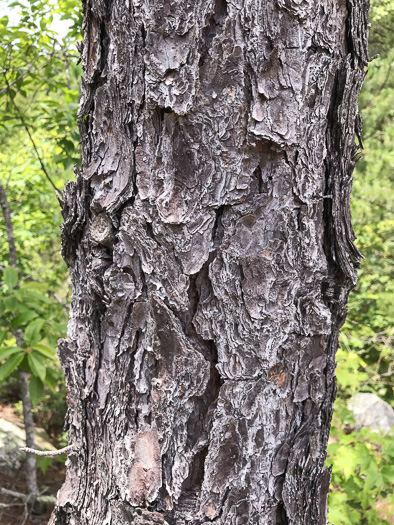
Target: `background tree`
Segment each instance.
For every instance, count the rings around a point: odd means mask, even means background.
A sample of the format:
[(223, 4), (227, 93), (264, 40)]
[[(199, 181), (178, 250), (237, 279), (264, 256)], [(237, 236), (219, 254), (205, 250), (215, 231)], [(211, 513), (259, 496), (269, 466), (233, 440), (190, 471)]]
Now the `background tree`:
[[(4, 221), (4, 242), (0, 248), (0, 266), (3, 276), (2, 289), (0, 295), (0, 383), (19, 372), (27, 446), (34, 449), (32, 405), (38, 403), (44, 393), (44, 385), (54, 392), (58, 391), (56, 364), (56, 341), (64, 332), (64, 319), (67, 306), (60, 297), (64, 289), (65, 269), (61, 262), (56, 230), (52, 226), (60, 223), (60, 211), (53, 194), (54, 189), (62, 188), (65, 178), (59, 167), (71, 167), (77, 148), (77, 133), (68, 126), (73, 120), (72, 106), (76, 107), (78, 91), (73, 88), (77, 68), (70, 63), (73, 55), (69, 50), (75, 31), (75, 26), (61, 42), (50, 27), (59, 5), (34, 0), (26, 3), (15, 2), (12, 6), (20, 8), (20, 24), (9, 28), (8, 16), (0, 19), (1, 46), (0, 51), (1, 76), (0, 83), (0, 107), (1, 115), (0, 136), (3, 148), (0, 154), (0, 195), (2, 214)], [(35, 455), (28, 453), (26, 463), (29, 507), (32, 507), (38, 492)], [(63, 11), (69, 15), (75, 10), (75, 2), (62, 2)], [(17, 204), (19, 212), (12, 214), (12, 210)]]
[(353, 243), (349, 210), (351, 175), (355, 161), (354, 132), (361, 133), (356, 103), (367, 63), (366, 38), (367, 2), (278, 2), (233, 4), (220, 0), (189, 5), (179, 2), (126, 4), (118, 2), (85, 3), (84, 76), (80, 120), (83, 158), (82, 171), (64, 193), (63, 252), (73, 279), (73, 298), (68, 340), (61, 342), (60, 354), (69, 389), (69, 438), (74, 447), (70, 457), (68, 475), (51, 523), (233, 523), (325, 523), (329, 473), (324, 464), (335, 389), (335, 350), (349, 290), (355, 285), (359, 255)]

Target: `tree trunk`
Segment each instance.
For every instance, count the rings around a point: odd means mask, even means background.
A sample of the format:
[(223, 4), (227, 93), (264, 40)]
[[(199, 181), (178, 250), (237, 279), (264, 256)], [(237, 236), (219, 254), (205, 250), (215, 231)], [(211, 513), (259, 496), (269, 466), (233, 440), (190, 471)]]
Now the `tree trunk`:
[(356, 150), (353, 136), (361, 131), (356, 102), (367, 63), (367, 0), (238, 0), (181, 0), (91, 0), (84, 3), (83, 95), (79, 114), (84, 165), (64, 194), (63, 254), (71, 269), (73, 296), (68, 339), (60, 342), (60, 356), (69, 389), (68, 438), (75, 446), (69, 457), (67, 478), (59, 496), (51, 524), (155, 524), (182, 525), (325, 524), (330, 473), (324, 466), (335, 391), (335, 354), (349, 290), (354, 286), (359, 259), (350, 222), (349, 200)]
[[(29, 387), (28, 373), (21, 371), (19, 372), (20, 380), (20, 387), (23, 409), (23, 413), (26, 441), (26, 448), (35, 449), (34, 428), (32, 405), (28, 385)], [(37, 471), (37, 463), (35, 454), (26, 451), (26, 476), (29, 499), (29, 508), (33, 510), (38, 494)], [(19, 346), (24, 342), (20, 334), (17, 338), (17, 342)]]

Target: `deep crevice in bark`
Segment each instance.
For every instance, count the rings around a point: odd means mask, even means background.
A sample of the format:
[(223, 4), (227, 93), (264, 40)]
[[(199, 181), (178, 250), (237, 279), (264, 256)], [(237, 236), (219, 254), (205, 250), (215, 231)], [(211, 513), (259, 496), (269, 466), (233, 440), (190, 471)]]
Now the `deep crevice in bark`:
[(210, 257), (208, 263), (209, 265), (215, 257), (217, 251), (220, 247), (224, 234), (224, 228), (221, 220), (227, 206), (223, 205), (215, 210), (215, 214), (216, 216), (214, 225), (212, 231), (212, 242), (213, 250), (210, 254)]
[(352, 1), (346, 0), (346, 7), (348, 12), (348, 16), (346, 17), (345, 26), (345, 37), (347, 48), (347, 52), (350, 53), (353, 59), (355, 58), (355, 52), (353, 40), (353, 33), (351, 25), (352, 12), (353, 8)]
[(282, 501), (277, 506), (276, 517), (276, 521), (275, 525), (289, 525), (289, 522), (285, 507)]
[(228, 14), (227, 9), (227, 0), (215, 0), (214, 10), (202, 32), (202, 38), (199, 50), (200, 56), (199, 63), (199, 67), (202, 67), (205, 63), (209, 56), (210, 47), (215, 36), (220, 33), (225, 23)]
[[(186, 492), (186, 495), (188, 492), (200, 494), (201, 488), (204, 479), (204, 475), (205, 467), (204, 469), (205, 462), (208, 452), (208, 446), (204, 446), (201, 450), (194, 455), (190, 470), (189, 475), (184, 482), (182, 489), (182, 492)], [(177, 503), (182, 506), (182, 502), (180, 501)]]
[(257, 181), (258, 191), (260, 194), (265, 193), (266, 193), (264, 190), (264, 186), (262, 178), (262, 171), (260, 165), (258, 164), (255, 169), (253, 173), (253, 175)]

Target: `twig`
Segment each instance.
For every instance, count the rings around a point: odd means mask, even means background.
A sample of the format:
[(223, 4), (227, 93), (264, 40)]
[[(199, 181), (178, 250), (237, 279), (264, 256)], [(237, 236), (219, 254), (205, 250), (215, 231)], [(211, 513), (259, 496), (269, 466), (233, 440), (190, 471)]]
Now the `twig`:
[(28, 499), (28, 495), (18, 492), (13, 491), (0, 487), (0, 494), (6, 495), (9, 496), (16, 498), (21, 498), (19, 499), (27, 500)]
[(0, 204), (2, 211), (4, 219), (6, 230), (8, 242), (9, 254), (9, 261), (10, 265), (17, 269), (17, 259), (15, 241), (12, 222), (11, 213), (9, 205), (7, 198), (7, 192), (0, 180)]
[(52, 290), (47, 290), (48, 294), (52, 296), (55, 300), (57, 302), (61, 305), (66, 312), (70, 311), (69, 310), (69, 306), (61, 300), (61, 298)]
[(0, 487), (0, 494), (1, 494), (15, 498), (18, 498), (22, 500), (21, 504), (14, 503), (10, 504), (7, 504), (1, 503), (0, 506), (2, 508), (13, 506), (23, 506), (24, 508), (24, 517), (23, 522), (19, 525), (24, 525), (26, 522), (29, 515), (28, 507), (30, 498), (31, 498), (31, 495), (21, 493), (13, 491)]
[(61, 449), (53, 451), (42, 451), (26, 447), (19, 448), (21, 449), (19, 450), (29, 453), (44, 457), (52, 457), (60, 455), (65, 453), (74, 448), (75, 444), (71, 444)]

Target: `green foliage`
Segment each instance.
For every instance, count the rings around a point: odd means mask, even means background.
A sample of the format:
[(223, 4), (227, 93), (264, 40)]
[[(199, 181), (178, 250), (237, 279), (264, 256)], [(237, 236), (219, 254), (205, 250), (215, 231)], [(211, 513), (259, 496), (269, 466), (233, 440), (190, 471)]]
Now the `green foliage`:
[[(0, 179), (6, 188), (11, 211), (17, 254), (19, 273), (9, 264), (7, 237), (4, 222), (0, 221), (0, 336), (0, 382), (11, 381), (20, 368), (30, 374), (29, 389), (33, 404), (38, 404), (48, 390), (57, 395), (64, 385), (56, 353), (57, 339), (65, 335), (67, 312), (63, 305), (69, 301), (70, 288), (65, 266), (60, 256), (59, 228), (62, 219), (61, 211), (52, 186), (62, 190), (67, 179), (73, 179), (73, 165), (79, 161), (79, 137), (76, 127), (76, 113), (78, 104), (80, 68), (76, 64), (79, 55), (74, 46), (80, 35), (82, 13), (77, 0), (22, 0), (11, 3), (9, 7), (20, 12), (17, 24), (11, 25), (7, 16), (0, 17), (0, 139), (3, 146), (0, 153)], [(61, 39), (53, 29), (53, 22), (56, 18), (69, 21), (67, 34)], [(16, 335), (22, 336), (23, 343), (17, 346)]]
[(359, 103), (364, 126), (364, 153), (356, 169), (353, 188), (352, 207), (353, 226), (357, 236), (357, 246), (365, 257), (359, 275), (359, 281), (355, 291), (350, 294), (348, 317), (341, 334), (341, 347), (337, 355), (338, 396), (335, 407), (328, 454), (327, 465), (333, 465), (332, 485), (329, 500), (329, 520), (336, 525), (362, 524), (375, 525), (386, 525), (394, 509), (394, 435), (385, 435), (365, 429), (356, 432), (347, 403), (350, 397), (358, 392), (373, 392), (394, 406), (392, 362), (394, 357), (394, 276), (393, 267), (394, 211), (393, 207), (394, 139), (393, 117), (394, 113), (394, 39), (392, 31), (394, 19), (394, 0), (373, 0), (371, 7), (370, 55), (380, 53), (379, 57), (371, 62)]
[(383, 56), (387, 55), (388, 51), (393, 48), (393, 44), (392, 31), (394, 19), (394, 4), (393, 0), (371, 0), (370, 19), (372, 26), (369, 39), (369, 45), (370, 57), (380, 53)]
[[(47, 175), (58, 189), (62, 190), (66, 179), (73, 179), (73, 165), (79, 162), (80, 152), (76, 120), (79, 92), (80, 67), (76, 65), (79, 54), (73, 45), (79, 36), (81, 12), (77, 2), (70, 0), (60, 2), (31, 0), (10, 4), (20, 11), (20, 22), (15, 26), (10, 26), (7, 16), (0, 18), (0, 69), (0, 140), (3, 146), (0, 153), (0, 179), (7, 188), (9, 201), (12, 209), (19, 268), (41, 282), (50, 282), (52, 290), (65, 281), (66, 270), (59, 254), (59, 228), (62, 219), (60, 208)], [(51, 20), (61, 12), (61, 18), (69, 17), (72, 23), (67, 35), (61, 40), (51, 28)], [(8, 249), (3, 224), (0, 228), (0, 252), (0, 265), (8, 262)]]
[(44, 474), (45, 474), (49, 466), (51, 466), (53, 462), (53, 459), (49, 457), (38, 457), (37, 460), (37, 465), (43, 473)]
[(29, 391), (31, 400), (33, 405), (37, 405), (41, 399), (43, 395), (44, 391), (44, 384), (39, 377), (35, 376), (33, 377), (32, 377), (29, 383)]
[(394, 139), (394, 74), (394, 39), (391, 32), (384, 29), (394, 21), (394, 1), (380, 0), (372, 3), (372, 15), (371, 42), (386, 42), (380, 48), (382, 55), (371, 63), (359, 103), (364, 125), (364, 134), (365, 150), (356, 170), (353, 189), (352, 208), (353, 225), (357, 236), (357, 245), (365, 257), (359, 276), (359, 281), (355, 291), (350, 295), (348, 319), (344, 327), (341, 339), (343, 349), (350, 355), (357, 354), (362, 360), (358, 365), (369, 377), (360, 378), (359, 390), (375, 392), (389, 403), (393, 403), (393, 376), (389, 367), (394, 357), (393, 335), (394, 315), (394, 210), (393, 205)]
[[(48, 384), (43, 385), (39, 378), (33, 376), (29, 383), (30, 391), (38, 388), (38, 394), (35, 400), (33, 408), (33, 414), (35, 423), (40, 427), (44, 428), (51, 437), (56, 443), (59, 449), (67, 445), (66, 435), (62, 431), (67, 408), (66, 401), (66, 388), (63, 379), (63, 373), (59, 366), (55, 363), (51, 363), (47, 368), (47, 378), (51, 376), (54, 388), (48, 386)], [(15, 403), (16, 412), (21, 416), (23, 415), (22, 402)], [(33, 397), (37, 394), (33, 390)], [(11, 380), (16, 382), (16, 379)]]
[(18, 281), (18, 274), (17, 270), (13, 267), (11, 266), (7, 266), (4, 272), (4, 281), (8, 288), (10, 290), (14, 289)]
[(327, 466), (333, 464), (332, 483), (331, 492), (329, 498), (329, 521), (336, 525), (364, 524), (373, 525), (389, 525), (384, 516), (384, 511), (394, 504), (394, 440), (392, 435), (388, 435), (368, 429), (354, 430), (354, 422), (344, 400), (339, 397), (336, 402), (328, 452)]
[[(37, 292), (37, 283), (26, 281), (21, 283), (17, 289), (18, 274), (14, 268), (7, 266), (3, 273), (4, 284), (0, 298), (1, 330), (3, 341), (0, 347), (0, 362), (4, 363), (0, 367), (0, 382), (4, 381), (9, 376), (19, 367), (33, 375), (35, 381), (29, 385), (33, 403), (37, 403), (43, 392), (43, 383), (53, 390), (55, 386), (47, 369), (53, 362), (57, 361), (56, 352), (56, 340), (63, 335), (65, 327), (65, 314), (62, 306), (53, 302), (47, 293)], [(20, 346), (16, 345), (15, 334), (17, 330), (22, 337), (24, 343)], [(59, 323), (60, 318), (63, 322)]]

